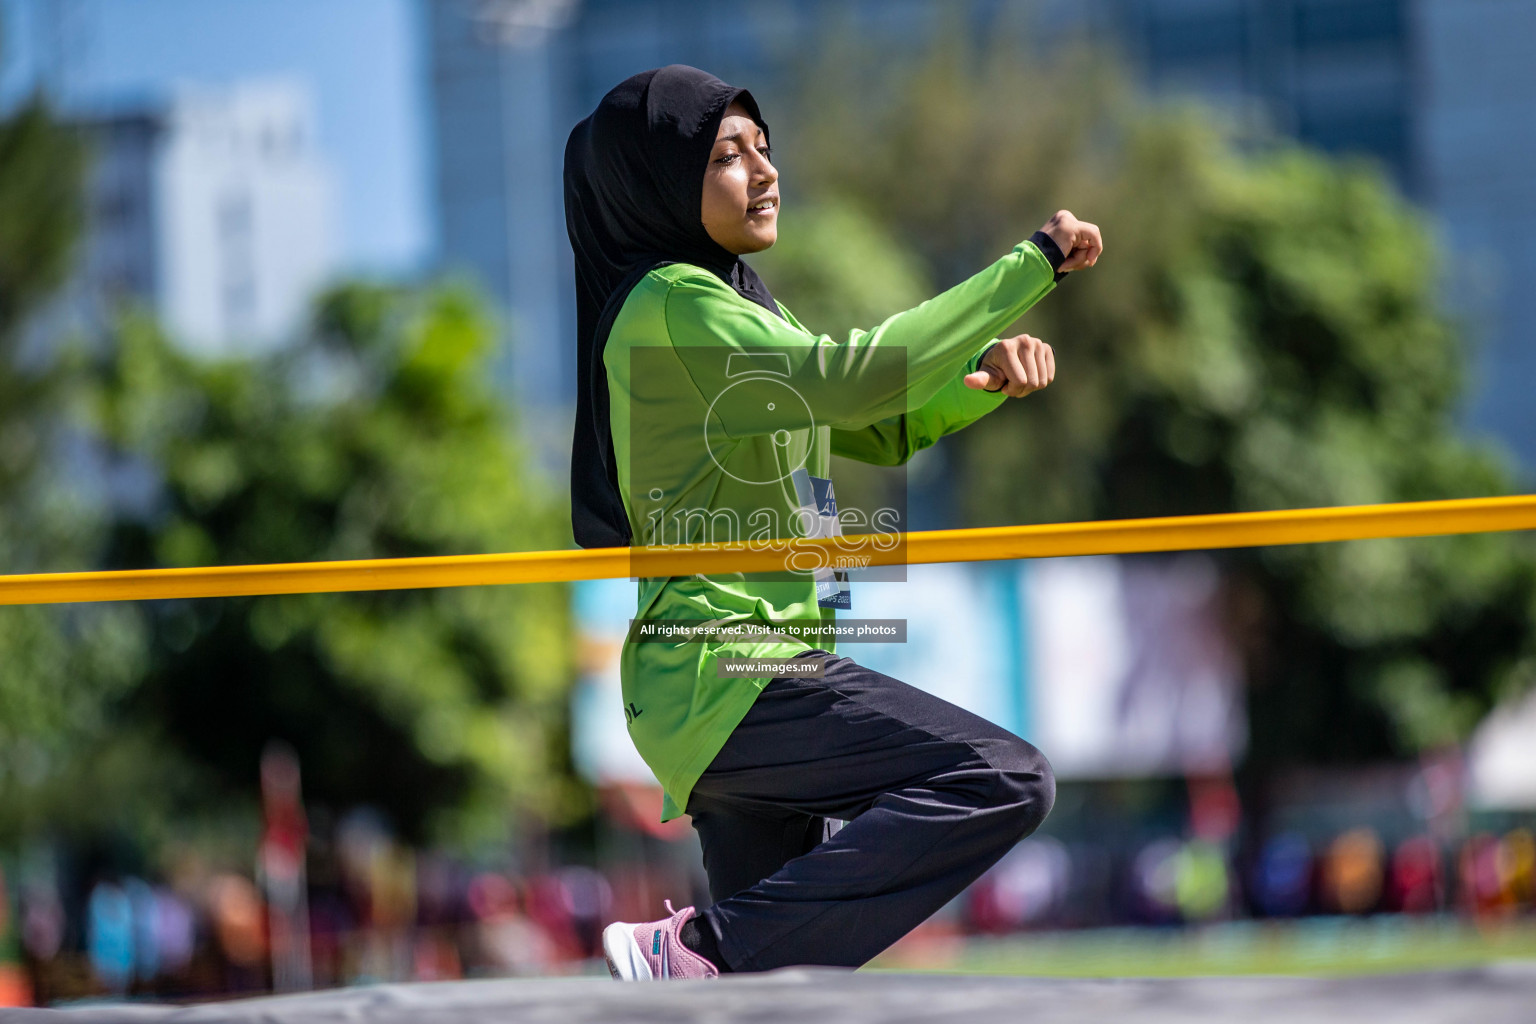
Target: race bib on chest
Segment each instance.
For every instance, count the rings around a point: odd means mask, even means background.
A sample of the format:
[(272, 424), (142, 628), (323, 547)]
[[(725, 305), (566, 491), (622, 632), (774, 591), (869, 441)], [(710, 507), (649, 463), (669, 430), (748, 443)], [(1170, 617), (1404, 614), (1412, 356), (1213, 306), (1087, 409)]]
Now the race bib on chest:
[[(807, 536), (812, 537), (842, 536), (842, 532), (838, 516), (834, 488), (830, 479), (810, 475), (802, 466), (791, 472), (799, 507), (810, 515), (799, 517), (807, 521), (811, 529)], [(814, 576), (819, 607), (829, 607), (847, 610), (851, 608), (851, 593), (848, 571), (827, 566), (816, 570)]]

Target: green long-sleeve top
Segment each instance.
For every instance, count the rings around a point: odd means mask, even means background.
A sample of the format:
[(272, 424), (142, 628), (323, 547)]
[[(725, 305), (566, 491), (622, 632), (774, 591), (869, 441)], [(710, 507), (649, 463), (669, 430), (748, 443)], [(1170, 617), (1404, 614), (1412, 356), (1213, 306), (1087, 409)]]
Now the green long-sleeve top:
[[(1006, 397), (963, 384), (997, 334), (1055, 287), (1053, 267), (1034, 244), (1025, 240), (982, 272), (871, 329), (855, 329), (842, 338), (812, 334), (780, 303), (784, 318), (745, 298), (705, 268), (679, 263), (653, 269), (631, 290), (615, 320), (604, 350), (619, 485), (636, 544), (710, 543), (806, 535), (790, 473), (797, 468), (828, 478), (831, 455), (894, 466), (1001, 405)], [(642, 622), (660, 620), (834, 621), (836, 609), (819, 606), (812, 576), (784, 572), (639, 579), (637, 614), (621, 653), (622, 694), (629, 735), (665, 790), (663, 821), (682, 815), (693, 786), (770, 678), (716, 677), (720, 658), (788, 658), (813, 646), (835, 652), (835, 641), (735, 640), (636, 641)]]

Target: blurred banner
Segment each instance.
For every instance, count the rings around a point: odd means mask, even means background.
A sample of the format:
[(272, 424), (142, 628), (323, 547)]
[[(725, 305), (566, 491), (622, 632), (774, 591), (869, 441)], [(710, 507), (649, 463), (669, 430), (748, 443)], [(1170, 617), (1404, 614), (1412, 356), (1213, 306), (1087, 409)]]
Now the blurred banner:
[(1015, 628), (1029, 639), (1035, 735), (1061, 778), (1220, 773), (1238, 760), (1246, 745), (1241, 664), (1220, 623), (1220, 577), (1210, 556), (1195, 553), (1169, 558), (1079, 558), (1020, 563), (1026, 599)]
[[(1242, 757), (1246, 742), (1242, 665), (1220, 622), (1222, 580), (1211, 557), (1196, 553), (1170, 557), (1128, 558), (1100, 557), (910, 566), (908, 582), (875, 585), (854, 575), (860, 618), (893, 618), (907, 621), (907, 642), (848, 644), (838, 653), (935, 694), (1025, 737), (1045, 751), (1060, 778), (1072, 779), (1195, 774), (1222, 771)], [(581, 774), (594, 783), (653, 782), (624, 730), (618, 655), (635, 608), (636, 584), (626, 580), (594, 580), (574, 585), (582, 664), (573, 709), (575, 755)]]
[(1470, 777), (1470, 798), (1474, 805), (1482, 808), (1511, 810), (1536, 809), (1536, 728), (1536, 690), (1521, 699), (1496, 707), (1474, 733), (1468, 748), (1468, 765)]

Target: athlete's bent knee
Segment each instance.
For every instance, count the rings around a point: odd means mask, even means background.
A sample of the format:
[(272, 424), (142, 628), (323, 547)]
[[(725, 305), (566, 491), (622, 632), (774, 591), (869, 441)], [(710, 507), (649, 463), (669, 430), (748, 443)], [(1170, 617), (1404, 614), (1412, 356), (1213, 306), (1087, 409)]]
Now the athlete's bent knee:
[(998, 775), (999, 800), (1010, 807), (1017, 831), (1016, 840), (1032, 834), (1044, 821), (1054, 804), (1056, 788), (1054, 773), (1048, 761), (1036, 747), (1020, 739), (1009, 745), (993, 762)]

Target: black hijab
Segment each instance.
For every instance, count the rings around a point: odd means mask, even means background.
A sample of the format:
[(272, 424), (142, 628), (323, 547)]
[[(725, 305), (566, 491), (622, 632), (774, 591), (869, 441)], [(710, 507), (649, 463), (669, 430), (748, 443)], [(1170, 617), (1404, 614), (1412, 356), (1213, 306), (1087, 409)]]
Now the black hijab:
[(575, 259), (577, 311), (577, 407), (572, 453), (572, 525), (576, 542), (585, 548), (629, 546), (633, 537), (621, 497), (609, 419), (609, 392), (602, 354), (612, 323), (632, 287), (653, 267), (684, 261), (712, 271), (740, 294), (783, 317), (769, 291), (750, 266), (710, 238), (700, 219), (704, 175), (720, 122), (731, 101), (740, 100), (767, 137), (767, 127), (751, 94), (694, 67), (676, 64), (635, 74), (610, 90), (594, 111), (573, 128), (564, 153), (565, 218)]

